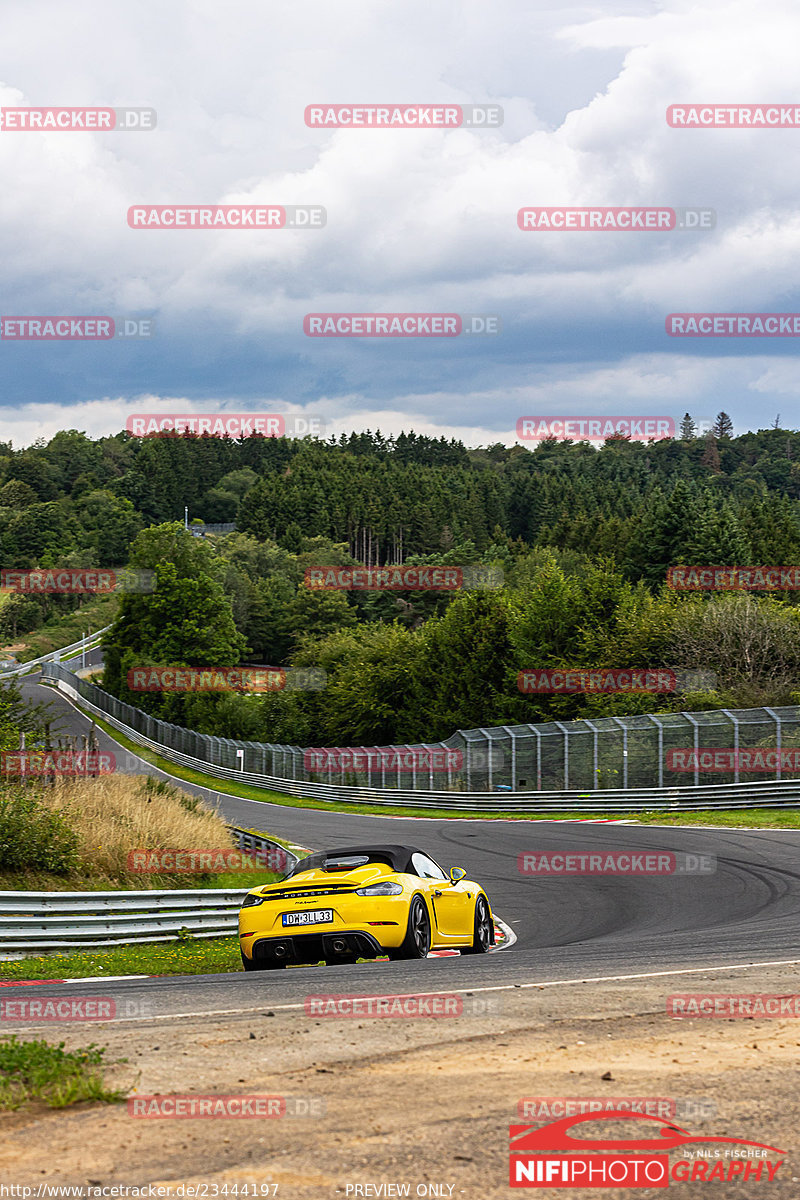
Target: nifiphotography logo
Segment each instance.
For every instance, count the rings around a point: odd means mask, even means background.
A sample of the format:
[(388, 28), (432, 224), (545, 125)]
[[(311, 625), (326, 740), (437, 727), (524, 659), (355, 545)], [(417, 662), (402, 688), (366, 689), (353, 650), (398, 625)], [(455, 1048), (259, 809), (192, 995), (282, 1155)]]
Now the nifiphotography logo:
[[(511, 1187), (564, 1188), (584, 1187), (633, 1188), (667, 1188), (671, 1181), (708, 1183), (739, 1180), (766, 1183), (773, 1182), (786, 1153), (772, 1146), (736, 1138), (695, 1135), (667, 1120), (641, 1113), (619, 1110), (568, 1117), (544, 1126), (510, 1125), (510, 1164), (509, 1183)], [(601, 1121), (623, 1122), (640, 1121), (663, 1126), (656, 1137), (641, 1129), (643, 1136), (594, 1138), (571, 1133), (572, 1127)], [(674, 1163), (669, 1162), (672, 1151), (681, 1152)], [(768, 1161), (768, 1156), (779, 1156), (777, 1161)]]

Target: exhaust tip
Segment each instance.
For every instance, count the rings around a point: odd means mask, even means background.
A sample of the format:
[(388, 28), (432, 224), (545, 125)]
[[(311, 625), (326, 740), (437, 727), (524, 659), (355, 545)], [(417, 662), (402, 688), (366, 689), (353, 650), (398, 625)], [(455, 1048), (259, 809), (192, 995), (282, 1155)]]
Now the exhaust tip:
[(279, 945), (274, 948), (274, 954), (276, 958), (282, 958), (286, 957), (287, 952), (286, 947), (282, 945)]
[(348, 950), (347, 944), (344, 940), (340, 939), (335, 939), (333, 942), (333, 948), (336, 953), (344, 953)]

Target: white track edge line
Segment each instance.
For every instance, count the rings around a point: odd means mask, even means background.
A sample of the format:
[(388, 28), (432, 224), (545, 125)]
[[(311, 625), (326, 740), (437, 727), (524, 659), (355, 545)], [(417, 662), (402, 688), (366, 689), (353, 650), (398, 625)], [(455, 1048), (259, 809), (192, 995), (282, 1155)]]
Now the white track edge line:
[[(800, 964), (800, 959), (792, 959), (675, 969), (662, 971), (609, 976), (589, 977), (582, 979), (543, 981), (529, 983), (478, 987), (444, 988), (429, 992), (393, 993), (363, 993), (363, 995), (392, 999), (448, 995), (469, 995), (490, 992), (509, 991), (645, 979), (750, 969), (754, 967), (764, 967)], [(271, 1004), (266, 1000), (256, 1007), (166, 1014), (115, 1019), (108, 1022), (98, 1021), (88, 1021), (84, 1023), (108, 1026), (133, 1022), (175, 1020), (258, 1013), (268, 1008), (273, 1012), (304, 1010), (304, 1003), (280, 1004)], [(23, 1032), (65, 1022), (49, 1022), (25, 1027), (15, 1026), (15, 1032)]]

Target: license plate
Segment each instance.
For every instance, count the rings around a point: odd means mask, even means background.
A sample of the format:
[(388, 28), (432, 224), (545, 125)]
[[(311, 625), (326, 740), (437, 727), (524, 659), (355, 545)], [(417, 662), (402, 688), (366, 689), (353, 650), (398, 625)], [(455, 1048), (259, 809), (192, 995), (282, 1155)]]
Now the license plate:
[(333, 921), (333, 909), (320, 909), (318, 910), (313, 910), (289, 913), (282, 914), (282, 923), (284, 927), (289, 926), (302, 926), (321, 923), (329, 923)]

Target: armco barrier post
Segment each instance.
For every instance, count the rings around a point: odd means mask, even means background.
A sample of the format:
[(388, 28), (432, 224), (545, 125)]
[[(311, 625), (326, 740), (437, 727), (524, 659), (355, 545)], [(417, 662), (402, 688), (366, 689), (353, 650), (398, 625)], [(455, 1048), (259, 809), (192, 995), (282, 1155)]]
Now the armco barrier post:
[(739, 758), (738, 754), (740, 741), (739, 737), (740, 729), (740, 725), (738, 719), (728, 709), (719, 710), (732, 722), (733, 728), (733, 746), (735, 753), (735, 758), (734, 783), (738, 784), (740, 779)]
[(775, 721), (776, 729), (776, 747), (778, 751), (776, 771), (776, 779), (781, 780), (781, 756), (780, 752), (782, 748), (782, 722), (780, 716), (771, 708), (765, 707), (764, 711)]

